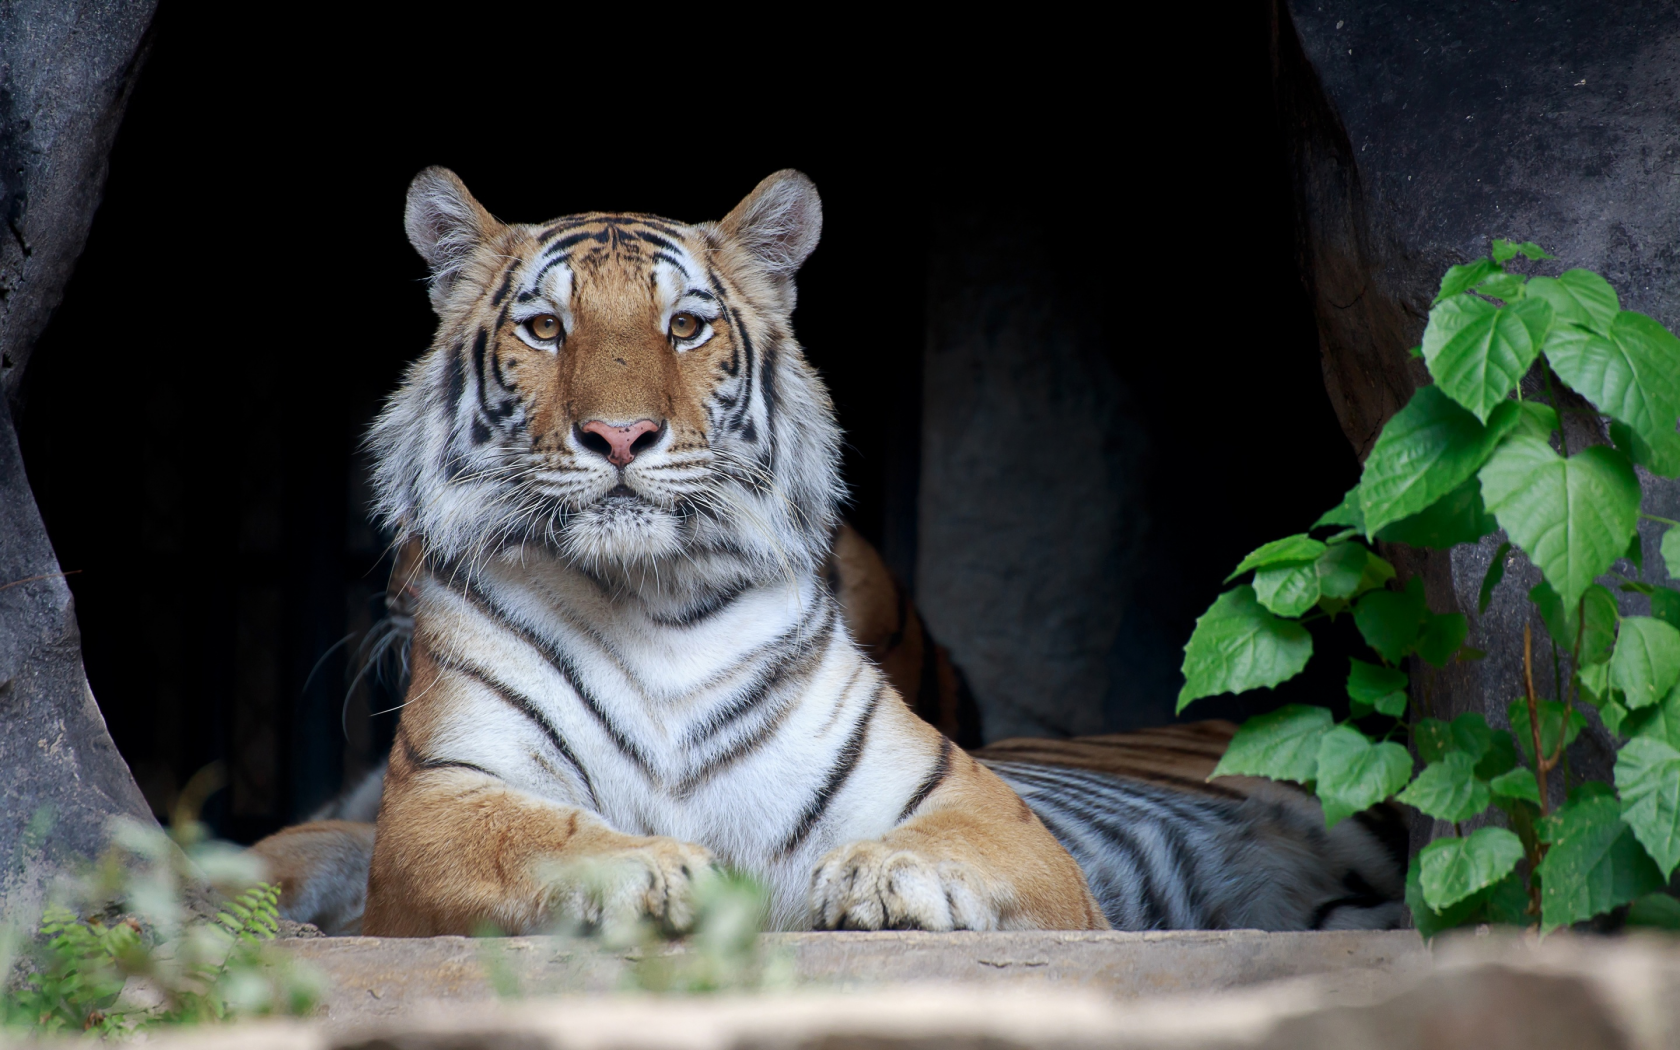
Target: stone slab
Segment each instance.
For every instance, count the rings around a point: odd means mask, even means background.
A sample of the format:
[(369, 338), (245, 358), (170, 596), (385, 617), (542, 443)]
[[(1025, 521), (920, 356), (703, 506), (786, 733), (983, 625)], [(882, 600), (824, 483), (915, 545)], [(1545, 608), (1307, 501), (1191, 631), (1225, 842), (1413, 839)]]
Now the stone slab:
[[(1324, 974), (1327, 996), (1362, 995), (1426, 964), (1429, 955), (1415, 931), (1298, 933), (1247, 931), (1190, 931), (1145, 933), (1002, 932), (998, 933), (849, 932), (768, 934), (767, 951), (788, 957), (796, 987), (861, 992), (930, 983), (1004, 989), (1032, 989), (1090, 993), (1108, 1001), (1166, 995), (1216, 992), (1287, 978)], [(625, 988), (629, 955), (602, 952), (568, 939), (544, 937), (477, 939), (450, 937), (418, 939), (351, 937), (286, 941), (285, 947), (295, 958), (317, 968), (327, 980), (326, 1016), (333, 1026), (409, 1015), (424, 1004), (489, 1002), (498, 996), (491, 979), (526, 996), (606, 992)]]
[[(861, 988), (850, 991), (810, 987), (770, 994), (697, 996), (602, 995), (495, 1002), (432, 1002), (392, 1016), (344, 1025), (315, 1022), (255, 1023), (154, 1034), (147, 1043), (162, 1050), (477, 1050), (999, 1050), (1234, 1050), (1653, 1050), (1680, 1045), (1680, 945), (1672, 938), (1601, 938), (1461, 935), (1368, 985), (1351, 991), (1330, 973), (1185, 994), (1115, 997), (1089, 985), (991, 981)], [(1036, 971), (1102, 948), (1145, 964), (1172, 959), (1175, 944), (1195, 954), (1224, 948), (1240, 959), (1244, 942), (1272, 941), (1289, 956), (1317, 965), (1356, 943), (1343, 935), (1236, 934), (1206, 938), (1196, 935), (1111, 935), (1106, 938), (1038, 939), (1047, 960)], [(899, 955), (960, 959), (1017, 951), (1029, 942), (1020, 935), (956, 936), (921, 945), (919, 935), (882, 934), (854, 943), (898, 948)], [(325, 958), (396, 952), (386, 941), (323, 952), (319, 943), (291, 947)], [(1371, 942), (1350, 957), (1375, 962), (1388, 961), (1393, 935), (1366, 936)], [(415, 942), (422, 954), (454, 951), (459, 943)], [(853, 946), (838, 957), (880, 959)]]

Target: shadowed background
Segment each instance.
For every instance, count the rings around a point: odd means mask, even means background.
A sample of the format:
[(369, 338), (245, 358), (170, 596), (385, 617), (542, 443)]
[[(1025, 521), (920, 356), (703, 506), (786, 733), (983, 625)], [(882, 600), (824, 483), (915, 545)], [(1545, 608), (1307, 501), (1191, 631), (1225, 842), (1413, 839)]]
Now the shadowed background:
[[(1239, 557), (1261, 542), (1302, 528), (1356, 479), (1357, 464), (1325, 394), (1312, 313), (1296, 272), (1287, 159), (1274, 116), (1266, 9), (1234, 5), (1169, 54), (1127, 56), (1092, 25), (1044, 26), (1046, 46), (920, 49), (861, 40), (820, 61), (777, 48), (655, 38), (648, 27), (567, 28), (565, 41), (544, 42), (545, 27), (515, 24), (487, 45), (305, 6), (272, 18), (165, 4), (111, 160), (109, 183), (85, 253), (26, 380), (17, 421), (29, 477), (76, 600), (90, 682), (117, 744), (159, 813), (196, 768), (221, 758), (231, 778), (208, 815), (223, 835), (247, 841), (304, 815), (383, 755), (400, 698), (365, 677), (351, 689), (362, 638), (381, 613), (388, 540), (369, 523), (362, 432), (432, 330), (420, 263), (401, 233), (405, 184), (425, 164), (452, 166), (495, 215), (524, 222), (587, 209), (647, 210), (687, 221), (719, 217), (772, 169), (800, 167), (824, 194), (825, 238), (801, 276), (796, 331), (832, 389), (845, 432), (851, 518), (903, 580), (974, 689), (987, 736), (1105, 732), (1171, 720), (1182, 644)], [(1285, 692), (1197, 704), (1197, 718), (1339, 693), (1340, 661), (1321, 659)]]

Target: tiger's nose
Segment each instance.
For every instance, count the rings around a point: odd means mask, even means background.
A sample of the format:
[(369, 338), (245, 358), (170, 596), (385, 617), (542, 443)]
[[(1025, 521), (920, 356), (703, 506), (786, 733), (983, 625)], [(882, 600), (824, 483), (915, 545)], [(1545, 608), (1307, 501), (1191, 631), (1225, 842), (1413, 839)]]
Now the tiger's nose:
[(593, 420), (576, 427), (576, 439), (581, 446), (605, 457), (610, 464), (621, 468), (631, 462), (638, 453), (645, 451), (657, 442), (666, 425), (643, 419), (626, 425), (613, 424), (600, 420)]

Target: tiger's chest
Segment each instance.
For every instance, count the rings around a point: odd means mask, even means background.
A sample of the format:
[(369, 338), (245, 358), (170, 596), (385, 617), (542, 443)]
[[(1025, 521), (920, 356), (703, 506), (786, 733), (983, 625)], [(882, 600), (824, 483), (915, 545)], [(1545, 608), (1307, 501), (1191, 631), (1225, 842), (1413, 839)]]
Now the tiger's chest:
[[(452, 759), (482, 766), (513, 786), (551, 800), (590, 809), (621, 832), (664, 835), (704, 844), (728, 859), (772, 857), (835, 763), (835, 754), (864, 704), (878, 698), (884, 682), (847, 636), (836, 604), (817, 579), (724, 593), (719, 600), (655, 605), (605, 594), (594, 582), (523, 570), (485, 572), (470, 586), (436, 576), (420, 589), (417, 636), (443, 672), (444, 692), (427, 704), (437, 728), (431, 735)], [(867, 799), (853, 799), (853, 807), (864, 824), (874, 824)]]

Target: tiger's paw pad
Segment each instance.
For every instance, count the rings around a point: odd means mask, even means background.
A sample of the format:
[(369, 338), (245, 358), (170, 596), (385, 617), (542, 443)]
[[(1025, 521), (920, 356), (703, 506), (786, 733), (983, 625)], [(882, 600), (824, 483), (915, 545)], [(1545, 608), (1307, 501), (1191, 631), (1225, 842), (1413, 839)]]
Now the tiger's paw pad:
[(695, 914), (695, 888), (701, 881), (714, 877), (718, 869), (711, 852), (698, 845), (668, 838), (650, 838), (642, 844), (553, 866), (540, 873), (548, 889), (548, 910), (562, 925), (577, 924), (593, 929), (623, 928), (645, 919), (656, 923), (669, 932), (686, 933), (692, 928)]
[(984, 888), (982, 878), (970, 865), (956, 861), (942, 861), (911, 850), (895, 849), (877, 841), (855, 842), (830, 852), (813, 872), (810, 902), (814, 929), (848, 930), (917, 929), (932, 931), (998, 929), (998, 909)]

